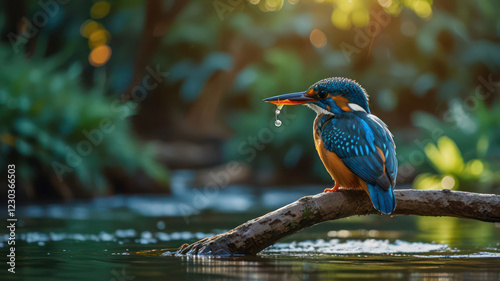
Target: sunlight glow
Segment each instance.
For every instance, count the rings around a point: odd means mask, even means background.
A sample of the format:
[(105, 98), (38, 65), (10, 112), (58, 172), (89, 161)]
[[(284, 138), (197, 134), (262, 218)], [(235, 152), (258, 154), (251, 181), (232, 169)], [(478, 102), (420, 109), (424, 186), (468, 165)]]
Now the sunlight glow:
[(101, 66), (107, 63), (111, 56), (111, 49), (109, 46), (105, 45), (101, 45), (101, 46), (94, 48), (89, 55), (89, 63), (94, 66), (97, 67)]
[(81, 25), (80, 29), (80, 33), (83, 37), (88, 38), (89, 38), (90, 35), (97, 30), (102, 28), (102, 25), (99, 23), (92, 20), (87, 20)]
[(441, 185), (443, 188), (444, 189), (452, 189), (455, 185), (455, 179), (453, 177), (449, 176), (445, 176), (441, 181)]
[(343, 0), (345, 1), (337, 1), (336, 3), (338, 8), (343, 11), (345, 12), (349, 12), (353, 10), (355, 6), (356, 5), (352, 2), (348, 1)]
[(354, 11), (353, 12), (351, 18), (352, 18), (352, 22), (355, 26), (359, 27), (363, 27), (367, 25), (368, 24), (370, 20), (370, 16), (368, 12), (368, 10), (362, 9), (358, 9)]
[(310, 40), (311, 44), (317, 48), (321, 48), (325, 46), (327, 42), (327, 38), (325, 34), (320, 30), (318, 29), (314, 29), (310, 34)]
[(417, 0), (412, 2), (412, 7), (411, 7), (419, 17), (424, 18), (428, 18), (430, 17), (432, 13), (432, 9), (430, 5), (431, 4), (424, 0)]
[(108, 15), (108, 14), (110, 10), (110, 5), (108, 2), (104, 1), (99, 1), (92, 5), (90, 12), (91, 17), (95, 19), (99, 19), (103, 18)]
[(348, 13), (344, 12), (343, 11), (339, 9), (335, 9), (332, 14), (331, 19), (333, 25), (338, 28), (343, 29), (347, 29), (351, 27), (351, 22), (350, 22)]
[(106, 30), (103, 29), (99, 29), (95, 31), (89, 36), (89, 48), (92, 49), (93, 49), (99, 46), (104, 45), (108, 43), (111, 36), (109, 32)]
[(392, 2), (392, 0), (378, 0), (378, 2), (380, 5), (381, 6), (385, 8), (387, 8), (391, 6)]
[(284, 0), (265, 0), (265, 5), (264, 5), (266, 10), (269, 11), (277, 11), (281, 9), (283, 5)]
[(472, 161), (470, 168), (471, 173), (477, 176), (481, 174), (482, 173), (484, 169), (484, 165), (483, 164), (480, 160), (477, 159)]
[[(361, 28), (373, 21), (378, 19), (371, 17), (372, 12), (377, 12), (371, 6), (370, 1), (352, 0), (315, 0), (315, 2), (322, 3), (330, 2), (333, 6), (333, 9), (331, 19), (332, 24), (337, 28), (346, 30), (351, 28), (353, 26)], [(387, 14), (394, 16), (398, 16), (403, 8), (406, 8), (411, 10), (421, 18), (428, 19), (432, 16), (432, 0), (408, 0), (404, 1), (384, 0), (377, 0), (378, 3)], [(414, 26), (410, 24), (406, 24), (402, 32), (407, 36), (413, 36)]]

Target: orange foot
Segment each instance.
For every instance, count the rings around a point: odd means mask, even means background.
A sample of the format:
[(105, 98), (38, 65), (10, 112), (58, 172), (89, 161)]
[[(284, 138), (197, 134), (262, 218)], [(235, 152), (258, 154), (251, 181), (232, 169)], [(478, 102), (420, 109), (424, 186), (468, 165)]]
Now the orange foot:
[(338, 191), (340, 187), (338, 183), (339, 182), (335, 182), (335, 186), (332, 188), (328, 189), (328, 188), (323, 191), (325, 192), (333, 192)]

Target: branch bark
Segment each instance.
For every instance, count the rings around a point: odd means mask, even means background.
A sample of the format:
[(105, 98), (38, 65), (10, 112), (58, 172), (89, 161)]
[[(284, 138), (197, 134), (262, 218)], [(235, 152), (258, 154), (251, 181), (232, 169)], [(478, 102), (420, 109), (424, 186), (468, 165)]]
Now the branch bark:
[[(256, 254), (267, 247), (292, 234), (322, 222), (358, 215), (380, 214), (372, 205), (368, 196), (362, 191), (345, 190), (340, 192), (321, 193), (317, 195), (304, 197), (286, 206), (255, 219), (249, 221), (225, 233), (203, 239), (190, 245), (186, 244), (179, 249), (176, 254), (183, 255), (247, 255)], [(391, 215), (445, 216), (473, 219), (488, 222), (500, 222), (500, 195), (443, 190), (437, 191), (407, 190), (396, 190), (397, 208)]]

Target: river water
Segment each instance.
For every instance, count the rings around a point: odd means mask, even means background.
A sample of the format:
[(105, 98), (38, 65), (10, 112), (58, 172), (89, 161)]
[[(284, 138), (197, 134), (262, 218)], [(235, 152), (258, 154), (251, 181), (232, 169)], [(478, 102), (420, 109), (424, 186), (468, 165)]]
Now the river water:
[[(242, 280), (500, 280), (500, 225), (464, 219), (402, 216), (377, 216), (353, 217), (321, 224), (296, 234), (265, 250), (257, 256), (204, 258), (198, 257), (175, 257), (168, 254), (184, 243), (191, 243), (199, 239), (222, 232), (306, 195), (317, 193), (322, 187), (301, 187), (290, 189), (274, 187), (254, 189), (242, 186), (232, 186), (216, 192), (207, 193), (202, 189), (182, 187), (174, 189), (174, 195), (116, 196), (83, 201), (61, 202), (24, 206), (19, 209), (16, 248), (16, 274), (8, 273), (4, 262), (0, 280)], [(0, 236), (0, 250), (4, 257), (8, 254), (7, 233)]]

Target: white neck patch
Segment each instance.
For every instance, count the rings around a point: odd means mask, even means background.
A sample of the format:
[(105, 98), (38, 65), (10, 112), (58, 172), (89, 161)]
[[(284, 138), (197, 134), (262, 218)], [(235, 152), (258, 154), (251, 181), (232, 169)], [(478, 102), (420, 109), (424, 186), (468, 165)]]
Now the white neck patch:
[(317, 115), (323, 114), (328, 115), (334, 115), (334, 114), (314, 104), (311, 104), (307, 103), (303, 105), (305, 105), (317, 113)]
[(354, 111), (359, 111), (367, 113), (366, 110), (357, 104), (353, 103), (348, 103), (349, 108)]

